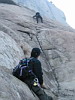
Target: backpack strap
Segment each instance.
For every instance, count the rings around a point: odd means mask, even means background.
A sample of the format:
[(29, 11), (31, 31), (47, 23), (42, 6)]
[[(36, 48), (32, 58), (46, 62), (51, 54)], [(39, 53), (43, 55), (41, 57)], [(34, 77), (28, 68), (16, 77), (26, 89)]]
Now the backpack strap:
[(22, 68), (21, 66), (20, 75), (21, 77), (22, 75), (23, 68), (25, 68), (25, 67), (24, 65)]
[(22, 61), (26, 60), (26, 66), (20, 66), (20, 70), (21, 68), (20, 72), (20, 76), (22, 76), (22, 72), (25, 67), (29, 67), (28, 66), (29, 61), (33, 58), (28, 58), (30, 59), (26, 58), (20, 61)]

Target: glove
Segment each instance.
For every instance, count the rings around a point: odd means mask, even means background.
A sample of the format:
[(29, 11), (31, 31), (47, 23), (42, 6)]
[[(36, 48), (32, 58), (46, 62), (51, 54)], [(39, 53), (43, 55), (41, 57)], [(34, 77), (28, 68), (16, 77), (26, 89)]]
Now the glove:
[(44, 83), (43, 85), (42, 83), (41, 88), (46, 89), (47, 89)]

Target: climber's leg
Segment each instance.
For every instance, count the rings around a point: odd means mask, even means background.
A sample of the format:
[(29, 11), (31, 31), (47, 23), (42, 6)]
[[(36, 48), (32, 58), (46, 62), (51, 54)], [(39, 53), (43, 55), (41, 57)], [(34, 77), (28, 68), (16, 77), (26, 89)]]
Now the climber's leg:
[(39, 86), (32, 86), (32, 88), (31, 88), (35, 94), (39, 97), (40, 100), (53, 100), (52, 97), (48, 96)]

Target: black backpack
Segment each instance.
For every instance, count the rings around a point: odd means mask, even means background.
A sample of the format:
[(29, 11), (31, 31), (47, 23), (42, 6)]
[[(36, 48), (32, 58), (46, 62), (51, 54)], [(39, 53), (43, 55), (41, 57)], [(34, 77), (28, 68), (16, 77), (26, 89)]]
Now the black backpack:
[(19, 64), (13, 69), (13, 75), (23, 81), (27, 78), (31, 76), (35, 78), (35, 76), (32, 70), (29, 65), (28, 65), (32, 58), (28, 58), (30, 59), (25, 58), (25, 59), (20, 60)]

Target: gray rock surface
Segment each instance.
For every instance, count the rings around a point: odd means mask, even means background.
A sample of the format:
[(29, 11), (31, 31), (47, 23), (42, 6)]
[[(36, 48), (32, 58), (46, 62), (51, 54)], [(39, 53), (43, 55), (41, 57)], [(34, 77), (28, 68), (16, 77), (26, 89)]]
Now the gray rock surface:
[(27, 8), (20, 7), (11, 5), (6, 5), (0, 4), (0, 63), (0, 100), (34, 100), (38, 99), (36, 96), (34, 97), (33, 93), (32, 93), (26, 85), (26, 84), (15, 78), (12, 74), (10, 69), (12, 69), (17, 64), (19, 60), (25, 57), (29, 57), (30, 56), (30, 52), (33, 47), (40, 47), (42, 53), (40, 57), (39, 56), (40, 61), (41, 59), (44, 76), (44, 83), (46, 84), (47, 88), (45, 91), (48, 95), (51, 95), (54, 99), (55, 100), (74, 100), (75, 96), (75, 67), (74, 69), (75, 61), (75, 37), (75, 30), (70, 27), (66, 27), (56, 21), (50, 20), (44, 18), (44, 23), (40, 23), (39, 21), (38, 25), (34, 19), (33, 21), (32, 14), (33, 16), (35, 12)]
[(18, 64), (19, 60), (24, 56), (23, 51), (21, 49), (13, 39), (7, 34), (1, 31), (0, 32), (0, 59), (1, 63), (0, 61), (0, 66), (4, 66), (8, 68), (12, 68), (17, 65), (15, 64)]

